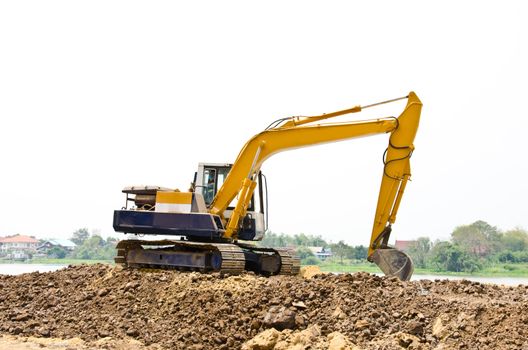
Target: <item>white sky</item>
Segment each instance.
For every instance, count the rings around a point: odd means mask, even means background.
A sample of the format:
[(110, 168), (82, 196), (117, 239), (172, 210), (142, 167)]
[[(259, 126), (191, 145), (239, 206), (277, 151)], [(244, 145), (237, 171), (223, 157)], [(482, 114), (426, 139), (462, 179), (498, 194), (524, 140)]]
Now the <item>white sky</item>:
[[(112, 234), (112, 212), (123, 205), (122, 187), (134, 184), (153, 184), (186, 189), (199, 162), (232, 162), (247, 139), (281, 116), (318, 114), (397, 97), (416, 91), (424, 104), (412, 162), (413, 180), (407, 187), (392, 238), (409, 239), (426, 235), (433, 239), (448, 237), (454, 227), (481, 219), (501, 228), (528, 227), (528, 191), (526, 149), (528, 74), (528, 6), (525, 1), (359, 2), (345, 1), (186, 1), (67, 1), (0, 1), (0, 236), (17, 233), (68, 238), (75, 229), (85, 227)], [(331, 241), (344, 240), (352, 244), (368, 244), (382, 169), (381, 157), (387, 143), (386, 135), (282, 153), (265, 162), (262, 170), (268, 175), (270, 200), (270, 229), (276, 232), (318, 234)], [(403, 102), (352, 116), (360, 119), (400, 114)]]

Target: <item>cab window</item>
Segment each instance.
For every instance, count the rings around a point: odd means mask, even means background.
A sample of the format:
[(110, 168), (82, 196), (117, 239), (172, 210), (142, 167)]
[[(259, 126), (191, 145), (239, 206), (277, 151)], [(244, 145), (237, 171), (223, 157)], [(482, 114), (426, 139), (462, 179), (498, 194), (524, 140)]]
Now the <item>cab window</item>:
[(203, 185), (204, 187), (203, 192), (204, 200), (206, 204), (206, 205), (210, 205), (214, 198), (216, 193), (216, 170), (207, 168), (204, 171)]

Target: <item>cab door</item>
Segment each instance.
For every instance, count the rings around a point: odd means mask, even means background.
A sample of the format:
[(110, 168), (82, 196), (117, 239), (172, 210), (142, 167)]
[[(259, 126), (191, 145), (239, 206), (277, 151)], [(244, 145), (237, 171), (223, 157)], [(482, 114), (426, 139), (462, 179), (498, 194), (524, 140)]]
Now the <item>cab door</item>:
[[(260, 171), (257, 177), (257, 185), (253, 194), (247, 210), (246, 216), (241, 220), (241, 226), (238, 233), (238, 238), (242, 240), (261, 240), (267, 228), (266, 205), (267, 199), (265, 193), (265, 177)], [(206, 206), (209, 207), (231, 170), (232, 164), (200, 163), (196, 174), (195, 183), (195, 192), (203, 194)], [(224, 213), (224, 218), (229, 218), (237, 202), (237, 197), (230, 204)]]

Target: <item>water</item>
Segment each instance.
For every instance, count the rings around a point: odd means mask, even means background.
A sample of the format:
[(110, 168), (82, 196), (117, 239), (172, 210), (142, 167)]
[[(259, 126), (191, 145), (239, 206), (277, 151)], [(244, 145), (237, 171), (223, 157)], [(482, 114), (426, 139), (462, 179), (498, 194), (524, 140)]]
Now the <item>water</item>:
[[(465, 276), (464, 277), (458, 276), (434, 275), (413, 275), (411, 279), (412, 281), (421, 280), (441, 280), (445, 279), (454, 280), (460, 280), (464, 279), (482, 283), (487, 283), (511, 286), (516, 286), (520, 284), (528, 285), (528, 277), (487, 277)], [(16, 275), (38, 271), (42, 273), (54, 271), (67, 267), (69, 265), (63, 264), (0, 264), (0, 274), (11, 275)]]
[(456, 276), (434, 275), (414, 275), (411, 277), (411, 281), (422, 280), (442, 280), (446, 279), (451, 280), (463, 280), (463, 279), (481, 283), (496, 284), (500, 285), (515, 286), (520, 285), (518, 284), (528, 285), (528, 277), (490, 277), (468, 276)]
[(64, 264), (19, 264), (16, 263), (12, 264), (0, 264), (0, 274), (9, 275), (19, 275), (19, 274), (35, 272), (37, 271), (42, 273), (47, 272), (55, 271), (68, 266)]

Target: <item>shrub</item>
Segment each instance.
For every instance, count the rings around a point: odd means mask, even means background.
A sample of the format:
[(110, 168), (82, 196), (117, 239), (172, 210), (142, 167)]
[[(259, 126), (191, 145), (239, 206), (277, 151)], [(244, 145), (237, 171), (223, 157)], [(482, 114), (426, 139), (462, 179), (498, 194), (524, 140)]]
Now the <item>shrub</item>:
[(508, 271), (518, 270), (518, 267), (513, 265), (504, 265), (503, 268)]
[(528, 251), (515, 251), (517, 252), (513, 252), (513, 257), (514, 257), (516, 261), (514, 262), (524, 263), (528, 262)]
[(61, 247), (55, 246), (48, 250), (47, 255), (48, 257), (53, 258), (64, 259), (67, 254), (66, 250), (65, 249)]
[(509, 262), (513, 263), (518, 262), (516, 257), (513, 252), (509, 250), (504, 250), (506, 251), (502, 251), (496, 255), (499, 262), (506, 263), (504, 262)]
[(305, 265), (318, 265), (322, 262), (316, 257), (314, 256), (309, 256), (302, 260), (302, 264)]

